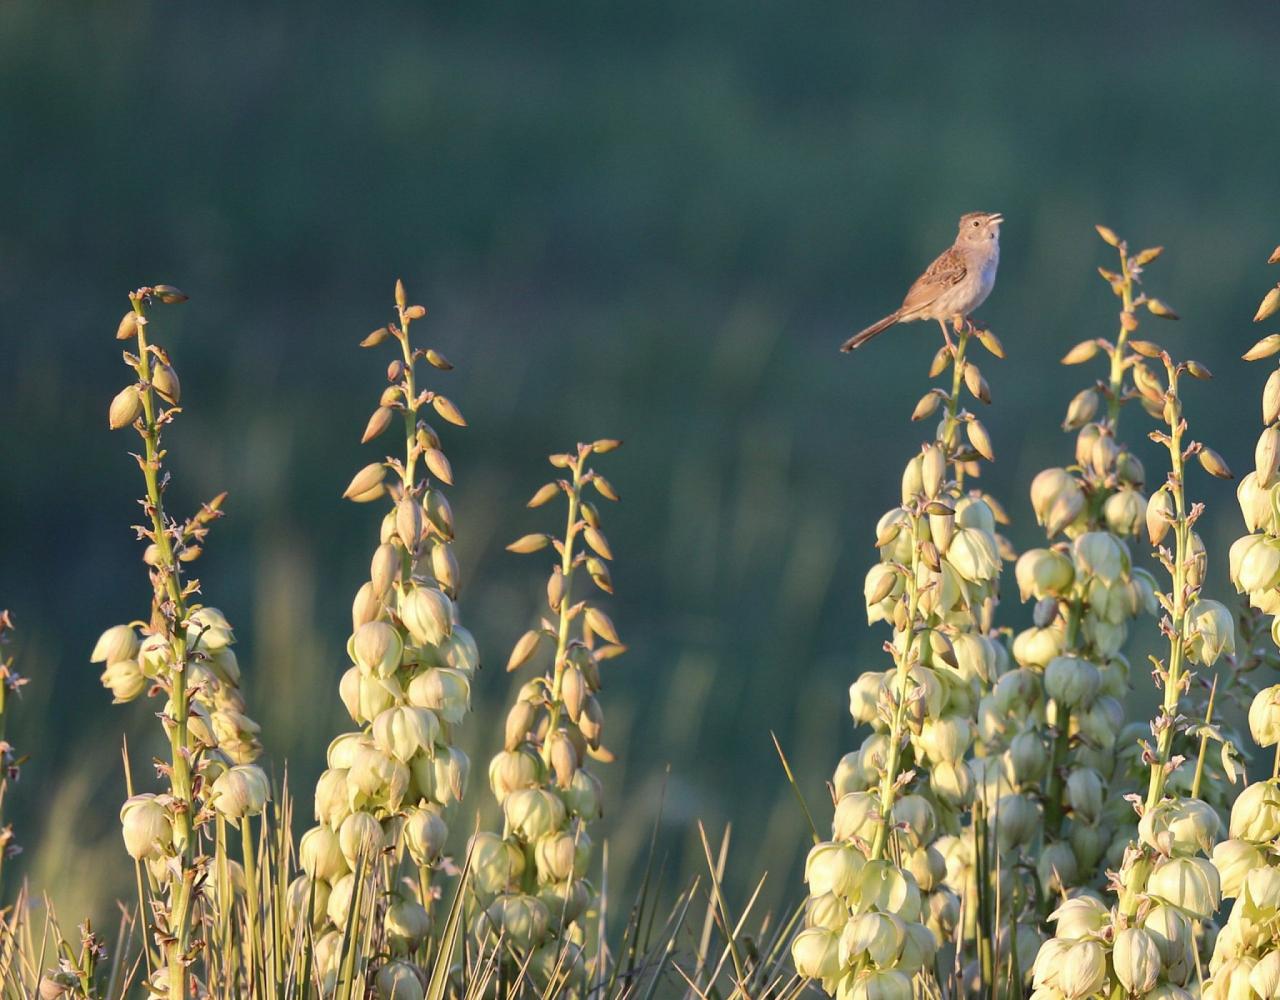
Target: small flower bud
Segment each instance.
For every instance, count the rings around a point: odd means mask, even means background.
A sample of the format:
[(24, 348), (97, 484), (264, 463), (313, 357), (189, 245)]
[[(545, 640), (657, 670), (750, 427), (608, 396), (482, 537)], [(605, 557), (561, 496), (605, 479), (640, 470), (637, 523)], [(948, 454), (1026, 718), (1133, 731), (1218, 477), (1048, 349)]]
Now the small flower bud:
[(1049, 697), (1067, 707), (1073, 709), (1088, 705), (1096, 695), (1101, 683), (1101, 676), (1096, 665), (1086, 660), (1072, 656), (1060, 656), (1051, 661), (1045, 669), (1044, 681), (1045, 691)]
[(172, 825), (168, 812), (154, 794), (145, 793), (130, 797), (123, 805), (120, 814), (123, 835), (127, 853), (135, 860), (149, 860), (161, 857), (172, 847)]
[(496, 936), (501, 935), (505, 942), (517, 950), (526, 951), (541, 943), (547, 932), (549, 917), (547, 909), (537, 898), (525, 895), (504, 895), (495, 900), (484, 913), (489, 931)]
[(113, 431), (130, 425), (142, 415), (143, 409), (141, 394), (137, 385), (129, 385), (123, 389), (112, 399), (109, 409), (109, 426)]
[(425, 993), (424, 985), (413, 965), (405, 962), (392, 961), (382, 966), (374, 977), (374, 991), (378, 1000), (423, 1000)]
[(1161, 955), (1154, 938), (1146, 931), (1139, 928), (1126, 928), (1116, 934), (1112, 952), (1113, 964), (1117, 979), (1130, 995), (1143, 994), (1152, 989), (1158, 980), (1162, 969)]
[(1100, 933), (1110, 920), (1110, 914), (1106, 906), (1094, 896), (1079, 896), (1066, 900), (1049, 916), (1049, 921), (1055, 924), (1055, 937), (1060, 940), (1072, 941), (1090, 938)]
[(1107, 970), (1106, 956), (1101, 946), (1093, 941), (1084, 940), (1074, 942), (1066, 948), (1057, 980), (1058, 986), (1066, 1000), (1081, 1000), (1096, 993), (1105, 981)]
[(792, 943), (791, 954), (797, 973), (803, 978), (827, 980), (836, 977), (841, 971), (838, 947), (838, 935), (822, 927), (811, 927), (800, 932)]
[[(387, 943), (393, 955), (404, 956), (414, 953), (427, 938), (431, 929), (431, 919), (425, 908), (413, 899), (395, 898), (385, 911), (383, 924)], [(390, 994), (398, 998), (403, 994), (397, 990)], [(415, 975), (414, 980), (420, 990), (422, 985)]]
[(1031, 501), (1038, 523), (1042, 525), (1050, 537), (1056, 535), (1074, 521), (1084, 508), (1085, 498), (1082, 490), (1074, 478), (1063, 469), (1045, 469), (1034, 478), (1031, 488)]
[(1194, 663), (1211, 666), (1224, 654), (1234, 654), (1236, 647), (1234, 619), (1230, 612), (1219, 602), (1207, 599), (1198, 599), (1188, 611), (1188, 624), (1190, 639), (1188, 647), (1188, 657)]
[(450, 633), (453, 626), (453, 604), (442, 591), (424, 586), (414, 586), (400, 600), (400, 615), (415, 642), (421, 645), (438, 646)]
[(148, 681), (139, 668), (136, 660), (130, 659), (108, 663), (101, 676), (102, 685), (112, 692), (114, 703), (124, 703), (135, 699), (147, 689)]
[(130, 625), (116, 625), (106, 630), (96, 642), (90, 657), (90, 663), (115, 663), (127, 660), (132, 660), (138, 655), (140, 644), (137, 634)]
[(1275, 780), (1256, 782), (1242, 790), (1231, 809), (1229, 835), (1232, 839), (1241, 839), (1257, 844), (1264, 844), (1280, 837), (1280, 791)]
[(808, 854), (805, 867), (805, 878), (811, 896), (820, 896), (827, 893), (832, 893), (841, 898), (848, 898), (855, 889), (866, 862), (860, 850), (851, 844), (826, 842), (814, 846)]
[(229, 768), (213, 782), (210, 800), (219, 813), (233, 820), (260, 814), (270, 797), (270, 785), (264, 772), (256, 765), (242, 765)]
[(1022, 599), (1033, 597), (1038, 600), (1050, 596), (1062, 596), (1071, 586), (1074, 579), (1074, 568), (1071, 560), (1058, 551), (1042, 548), (1025, 551), (1016, 562), (1015, 572)]
[(386, 622), (372, 621), (360, 626), (352, 636), (351, 647), (353, 661), (366, 673), (379, 677), (389, 677), (399, 668), (403, 652), (403, 643), (395, 628)]
[(558, 796), (551, 792), (538, 788), (524, 788), (509, 792), (503, 803), (504, 814), (510, 830), (515, 835), (530, 843), (545, 835), (561, 829), (566, 817), (564, 804)]
[(384, 831), (375, 817), (367, 812), (354, 812), (344, 820), (338, 832), (339, 845), (341, 852), (349, 867), (354, 870), (361, 861), (366, 865), (370, 865), (385, 846)]
[(1170, 858), (1158, 866), (1149, 877), (1147, 889), (1151, 896), (1176, 908), (1193, 919), (1206, 920), (1213, 916), (1220, 902), (1220, 885), (1217, 871), (1207, 859), (1197, 857)]

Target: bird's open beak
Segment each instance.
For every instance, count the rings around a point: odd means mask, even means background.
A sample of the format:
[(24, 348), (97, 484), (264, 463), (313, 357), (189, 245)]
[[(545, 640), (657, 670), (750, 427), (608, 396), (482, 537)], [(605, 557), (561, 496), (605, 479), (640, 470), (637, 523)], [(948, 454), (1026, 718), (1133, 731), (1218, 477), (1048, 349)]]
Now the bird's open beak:
[(993, 213), (988, 216), (988, 223), (1002, 224), (1004, 220), (1002, 213)]

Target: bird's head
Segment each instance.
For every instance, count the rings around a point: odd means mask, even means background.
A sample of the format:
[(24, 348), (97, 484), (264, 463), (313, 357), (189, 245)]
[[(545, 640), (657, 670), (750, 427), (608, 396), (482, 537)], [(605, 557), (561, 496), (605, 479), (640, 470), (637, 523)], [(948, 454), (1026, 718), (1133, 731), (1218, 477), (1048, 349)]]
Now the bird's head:
[(1003, 221), (1002, 213), (974, 212), (963, 215), (960, 220), (957, 241), (964, 244), (977, 246), (992, 241), (998, 242), (1000, 226)]

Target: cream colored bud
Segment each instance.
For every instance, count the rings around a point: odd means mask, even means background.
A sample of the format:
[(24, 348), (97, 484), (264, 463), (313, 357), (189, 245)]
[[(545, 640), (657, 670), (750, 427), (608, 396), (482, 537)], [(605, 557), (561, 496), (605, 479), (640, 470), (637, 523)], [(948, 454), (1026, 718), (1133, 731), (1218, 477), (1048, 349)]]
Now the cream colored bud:
[(560, 883), (584, 877), (590, 858), (590, 839), (584, 830), (580, 829), (573, 833), (554, 832), (540, 838), (534, 845), (534, 859), (540, 881), (544, 883)]
[(404, 820), (403, 834), (406, 847), (414, 863), (420, 866), (434, 864), (443, 850), (448, 833), (448, 828), (438, 806), (429, 805), (409, 811)]
[(270, 784), (262, 769), (254, 765), (240, 765), (231, 768), (219, 776), (213, 783), (211, 791), (211, 802), (219, 813), (233, 820), (260, 814), (270, 798)]
[(937, 720), (926, 720), (916, 741), (918, 746), (932, 763), (955, 762), (962, 760), (972, 743), (975, 736), (973, 726), (967, 719), (956, 716), (945, 716)]
[(1013, 654), (1016, 661), (1023, 666), (1032, 667), (1045, 667), (1055, 658), (1062, 654), (1064, 647), (1064, 636), (1062, 630), (1057, 627), (1027, 629), (1014, 637)]
[(1020, 846), (1028, 846), (1035, 834), (1043, 826), (1043, 818), (1040, 810), (1030, 798), (1024, 795), (1008, 794), (999, 799), (992, 822), (1003, 850), (1008, 851)]
[(837, 803), (832, 824), (833, 838), (838, 841), (852, 841), (860, 839), (869, 845), (877, 830), (879, 818), (877, 797), (866, 790), (844, 794)]
[(1107, 969), (1106, 954), (1096, 941), (1076, 941), (1065, 949), (1061, 968), (1057, 977), (1057, 985), (1066, 1000), (1081, 1000), (1098, 992), (1106, 979)]
[(1280, 467), (1280, 425), (1272, 424), (1265, 429), (1260, 436), (1255, 449), (1255, 464), (1258, 485), (1265, 489), (1277, 482), (1277, 472)]
[(410, 764), (419, 788), (430, 787), (433, 800), (444, 807), (461, 801), (464, 796), (469, 778), (470, 766), (469, 758), (460, 748), (452, 747), (438, 749), (433, 757), (420, 754)]
[(591, 902), (591, 897), (588, 884), (585, 880), (579, 879), (574, 881), (557, 884), (545, 884), (539, 887), (537, 897), (548, 910), (554, 925), (565, 926), (577, 920), (587, 909)]
[(1254, 740), (1262, 749), (1280, 743), (1280, 685), (1274, 685), (1260, 690), (1252, 700), (1248, 714), (1249, 729)]
[(886, 619), (889, 613), (888, 602), (901, 596), (905, 589), (905, 579), (893, 566), (878, 562), (868, 571), (864, 586), (864, 596), (869, 625)]
[(401, 541), (410, 552), (417, 552), (423, 533), (423, 508), (414, 497), (405, 495), (397, 504), (395, 512), (396, 532)]
[(1069, 708), (1076, 709), (1088, 705), (1096, 695), (1101, 684), (1101, 676), (1098, 669), (1093, 663), (1075, 656), (1060, 656), (1051, 661), (1045, 669), (1044, 680), (1045, 693), (1052, 699)]
[(395, 897), (384, 913), (383, 925), (386, 941), (393, 955), (402, 956), (412, 954), (426, 941), (431, 929), (431, 919), (425, 908), (415, 900)]
[(442, 665), (469, 675), (474, 673), (480, 667), (480, 654), (474, 638), (470, 631), (455, 622), (449, 636), (437, 648), (436, 652)]
[(364, 674), (359, 667), (353, 666), (343, 674), (339, 684), (339, 695), (352, 719), (359, 724), (367, 723), (395, 704), (394, 690), (399, 685), (393, 685), (392, 680)]
[(116, 625), (104, 631), (95, 644), (90, 657), (90, 663), (106, 663), (111, 664), (136, 658), (140, 648), (140, 641), (133, 627), (126, 625)]
[(371, 582), (367, 582), (358, 589), (352, 605), (352, 626), (353, 632), (358, 630), (362, 625), (377, 620), (383, 614), (383, 603), (376, 593)]
[(921, 476), (923, 489), (926, 496), (930, 498), (936, 498), (940, 493), (945, 480), (946, 472), (946, 458), (942, 448), (936, 444), (932, 444), (925, 447), (922, 454)]
[(1251, 592), (1269, 590), (1280, 584), (1280, 545), (1264, 534), (1245, 535), (1232, 544), (1229, 556), (1230, 577), (1239, 592)]
[(431, 668), (414, 677), (407, 688), (406, 695), (410, 704), (418, 707), (430, 709), (446, 724), (455, 725), (461, 723), (470, 709), (471, 683), (467, 676), (459, 671), (448, 668)]
[(323, 772), (317, 782), (315, 798), (315, 816), (316, 820), (336, 829), (351, 811), (351, 790), (348, 786), (346, 769), (330, 768)]
[(589, 821), (599, 818), (602, 813), (601, 805), (603, 793), (601, 784), (597, 776), (580, 767), (575, 774), (570, 787), (562, 793), (565, 802), (571, 814)]
[(1049, 917), (1049, 921), (1055, 924), (1055, 935), (1057, 939), (1071, 941), (1091, 938), (1099, 934), (1110, 922), (1110, 913), (1106, 906), (1094, 896), (1083, 895), (1069, 899), (1060, 905)]
[(1162, 966), (1161, 955), (1155, 941), (1147, 931), (1139, 928), (1127, 928), (1117, 932), (1112, 949), (1112, 959), (1116, 977), (1130, 995), (1144, 994), (1154, 987), (1160, 976)]
[(299, 863), (308, 876), (331, 884), (347, 873), (350, 869), (341, 849), (338, 837), (331, 829), (325, 826), (317, 826), (306, 832), (299, 842), (298, 853)]
[(1103, 511), (1105, 521), (1109, 530), (1117, 535), (1136, 535), (1144, 522), (1148, 504), (1145, 498), (1134, 489), (1127, 488), (1120, 490), (1108, 497), (1104, 504)]
[(986, 686), (996, 674), (997, 667), (998, 645), (985, 636), (960, 631), (951, 640), (953, 654), (957, 671), (963, 680), (975, 685)]
[(362, 671), (380, 677), (389, 677), (399, 668), (403, 652), (403, 644), (399, 634), (389, 623), (378, 621), (372, 621), (360, 626), (353, 635), (351, 644), (352, 658)]
[(1009, 749), (1009, 760), (1014, 782), (1019, 785), (1034, 784), (1045, 774), (1048, 764), (1048, 751), (1038, 732), (1026, 731), (1018, 734), (1011, 742)]
[(1280, 950), (1271, 949), (1260, 958), (1249, 974), (1249, 987), (1260, 1000), (1280, 1000)]
[(504, 895), (494, 901), (485, 912), (490, 932), (502, 936), (506, 943), (518, 950), (526, 951), (541, 943), (547, 933), (549, 918), (547, 908), (535, 897), (524, 895)]
[(833, 978), (841, 972), (841, 964), (839, 958), (839, 936), (823, 927), (810, 927), (800, 932), (792, 943), (791, 954), (797, 973), (803, 978), (824, 980)]
[(1152, 545), (1160, 545), (1176, 518), (1176, 512), (1173, 499), (1167, 487), (1161, 487), (1149, 498), (1145, 516), (1148, 535)]
[(388, 593), (393, 583), (399, 578), (401, 566), (401, 550), (391, 543), (383, 543), (378, 546), (371, 561), (370, 578), (373, 597), (382, 598)]
[(1219, 602), (1207, 599), (1198, 599), (1188, 611), (1190, 640), (1188, 647), (1188, 656), (1193, 663), (1211, 666), (1223, 655), (1233, 655), (1236, 647), (1234, 619), (1229, 610)]
[(901, 483), (901, 498), (904, 505), (912, 503), (914, 498), (924, 492), (923, 479), (923, 456), (917, 455), (906, 464)]
[(524, 856), (516, 845), (506, 843), (494, 833), (477, 833), (472, 839), (469, 848), (470, 864), (476, 889), (483, 894), (489, 895), (506, 890), (524, 871)]
[(565, 822), (566, 812), (564, 804), (556, 794), (539, 788), (516, 789), (508, 794), (503, 803), (504, 814), (509, 828), (513, 834), (530, 843), (541, 837), (560, 829)]
[(1084, 508), (1085, 498), (1079, 485), (1073, 477), (1063, 469), (1051, 468), (1043, 471), (1036, 476), (1031, 487), (1031, 501), (1038, 523), (1043, 526), (1050, 537), (1056, 535), (1074, 521)]
[(413, 965), (405, 962), (394, 961), (385, 964), (378, 970), (374, 978), (374, 991), (378, 1000), (423, 1000), (425, 993), (424, 985)]
[(1267, 864), (1267, 855), (1258, 847), (1248, 841), (1237, 839), (1230, 839), (1217, 844), (1212, 850), (1212, 861), (1219, 874), (1222, 893), (1225, 898), (1234, 898), (1240, 895), (1243, 889), (1247, 875), (1253, 870)]
[(123, 805), (120, 812), (122, 831), (127, 853), (135, 860), (151, 860), (161, 857), (172, 848), (173, 831), (169, 813), (154, 794), (145, 793), (132, 796)]
[(1081, 574), (1094, 576), (1108, 584), (1115, 583), (1128, 575), (1131, 563), (1127, 547), (1113, 535), (1106, 532), (1088, 532), (1078, 537), (1073, 544), (1075, 562)]
[(114, 703), (124, 703), (135, 699), (147, 689), (148, 681), (139, 668), (136, 659), (108, 663), (101, 676), (102, 685), (113, 693)]
[(143, 415), (142, 397), (137, 385), (129, 385), (120, 391), (112, 400), (109, 407), (109, 427), (113, 430), (128, 426)]
[(361, 860), (366, 866), (373, 863), (385, 846), (385, 838), (383, 829), (375, 817), (368, 812), (354, 812), (344, 820), (338, 832), (339, 845), (341, 852), (349, 867), (354, 871)]
[(1037, 858), (1037, 871), (1043, 890), (1046, 894), (1054, 894), (1075, 884), (1079, 876), (1079, 865), (1073, 851), (1068, 843), (1060, 841), (1047, 845)]
[(856, 723), (864, 724), (873, 722), (878, 716), (878, 706), (885, 683), (885, 674), (877, 672), (868, 672), (860, 675), (849, 689), (850, 714)]
[(1220, 902), (1220, 885), (1217, 871), (1207, 859), (1196, 857), (1170, 858), (1157, 866), (1148, 879), (1148, 888), (1149, 895), (1178, 909), (1193, 919), (1206, 920), (1213, 916)]
[(1076, 768), (1070, 772), (1066, 785), (1067, 801), (1072, 811), (1087, 822), (1095, 822), (1101, 815), (1105, 793), (1105, 786), (1099, 774), (1090, 768)]
[(374, 719), (372, 730), (375, 745), (386, 754), (402, 762), (407, 762), (420, 751), (432, 752), (435, 745), (442, 741), (442, 732), (436, 716), (428, 709), (410, 706), (399, 706), (386, 709)]
[(1241, 791), (1231, 809), (1229, 836), (1234, 839), (1241, 839), (1257, 844), (1264, 844), (1280, 837), (1280, 790), (1274, 780), (1256, 782)]
[(848, 899), (858, 885), (866, 860), (860, 850), (851, 844), (825, 842), (814, 846), (806, 857), (805, 878), (811, 896), (819, 896), (829, 893)]
[(1186, 798), (1166, 800), (1144, 814), (1140, 820), (1138, 829), (1140, 840), (1164, 853), (1186, 856), (1209, 852), (1219, 835), (1221, 824), (1216, 811), (1202, 800)]
[(944, 802), (955, 808), (966, 807), (972, 799), (974, 791), (974, 779), (968, 765), (963, 761), (938, 763), (930, 770), (929, 781), (931, 791)]
[(1038, 599), (1061, 596), (1069, 590), (1074, 580), (1074, 568), (1071, 560), (1058, 551), (1040, 548), (1026, 551), (1018, 559), (1014, 570), (1023, 601), (1031, 597)]
[(993, 537), (977, 529), (961, 528), (956, 531), (947, 553), (946, 560), (964, 580), (974, 583), (984, 583), (995, 578), (999, 574), (1000, 560)]
[(408, 788), (409, 772), (405, 764), (372, 747), (364, 747), (357, 750), (353, 757), (348, 775), (349, 786), (373, 800), (387, 802), (393, 809), (397, 808)]
[(1090, 422), (1097, 413), (1100, 400), (1096, 389), (1087, 389), (1081, 391), (1073, 398), (1068, 406), (1066, 417), (1063, 424), (1063, 429), (1068, 431), (1077, 429)]
[(901, 918), (889, 913), (868, 912), (855, 915), (850, 919), (841, 932), (839, 948), (842, 965), (857, 964), (867, 960), (879, 967), (890, 967), (898, 956), (905, 941), (905, 925)]
[(451, 633), (453, 625), (453, 604), (442, 591), (424, 586), (415, 586), (402, 596), (400, 603), (400, 615), (415, 642), (421, 645), (438, 645)]

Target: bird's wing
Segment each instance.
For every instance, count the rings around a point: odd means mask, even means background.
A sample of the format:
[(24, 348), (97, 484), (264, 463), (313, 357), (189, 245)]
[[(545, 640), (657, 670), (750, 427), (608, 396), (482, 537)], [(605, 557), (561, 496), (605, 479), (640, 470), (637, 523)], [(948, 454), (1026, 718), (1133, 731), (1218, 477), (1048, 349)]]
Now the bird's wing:
[(968, 268), (962, 255), (953, 246), (941, 254), (913, 284), (906, 295), (901, 310), (903, 315), (926, 307), (945, 291), (959, 283), (965, 278)]

